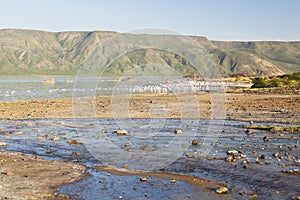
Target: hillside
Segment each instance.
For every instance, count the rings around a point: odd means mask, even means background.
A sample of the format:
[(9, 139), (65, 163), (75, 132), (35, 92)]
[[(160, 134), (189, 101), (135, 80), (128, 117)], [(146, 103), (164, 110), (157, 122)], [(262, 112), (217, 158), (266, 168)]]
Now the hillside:
[[(0, 75), (53, 74), (76, 74), (80, 66), (99, 44), (118, 33), (112, 32), (97, 31), (91, 32), (49, 32), (29, 30), (5, 29), (7, 30), (0, 30)], [(232, 42), (210, 41), (206, 38), (193, 36), (192, 39), (203, 46), (219, 69), (223, 76), (238, 74), (251, 75), (278, 75), (300, 71), (300, 42)], [(151, 73), (154, 71), (160, 72), (159, 67), (151, 65), (151, 63), (162, 65), (167, 65), (182, 74), (192, 74), (196, 72), (195, 68), (183, 57), (165, 51), (153, 49), (139, 50), (123, 55), (112, 61), (111, 65), (107, 68), (106, 75), (121, 75), (132, 69)], [(94, 73), (96, 69), (91, 66), (90, 73)]]

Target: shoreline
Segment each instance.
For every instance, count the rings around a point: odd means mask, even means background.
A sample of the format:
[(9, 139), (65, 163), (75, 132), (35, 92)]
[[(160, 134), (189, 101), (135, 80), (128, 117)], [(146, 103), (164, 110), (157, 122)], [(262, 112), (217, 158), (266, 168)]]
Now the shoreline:
[(45, 159), (38, 156), (26, 155), (22, 153), (0, 150), (0, 164), (1, 168), (0, 181), (0, 186), (1, 190), (0, 197), (2, 199), (69, 199), (69, 195), (63, 194), (56, 194), (58, 187), (80, 181), (81, 180), (88, 176), (87, 169), (85, 166), (69, 162)]
[(127, 96), (102, 96), (93, 98), (65, 98), (38, 100), (22, 100), (11, 102), (0, 102), (0, 119), (16, 120), (56, 118), (57, 119), (96, 118), (151, 118), (188, 119), (220, 119), (246, 121), (291, 124), (300, 124), (300, 94), (254, 93), (228, 93), (222, 94), (220, 104), (217, 97), (213, 97), (208, 93), (199, 93), (197, 94), (175, 96), (174, 94), (147, 94)]
[[(199, 117), (196, 119), (210, 119), (214, 109), (220, 109), (226, 112), (226, 120), (278, 123), (294, 125), (295, 124), (300, 124), (300, 95), (287, 93), (282, 94), (272, 93), (243, 93), (225, 93), (221, 100), (225, 100), (225, 104), (221, 104), (213, 105), (218, 99), (214, 101), (209, 93), (176, 96), (173, 94), (158, 94), (123, 96), (104, 96), (93, 98), (85, 98), (75, 99), (69, 98), (38, 100), (32, 100), (8, 102), (0, 102), (0, 120), (27, 120), (50, 119), (103, 118), (156, 118), (183, 119), (181, 108), (184, 103), (186, 115), (192, 118)], [(47, 160), (37, 156), (31, 156), (20, 153), (0, 150), (0, 154), (1, 172), (0, 176), (1, 182), (0, 187), (2, 192), (0, 198), (8, 197), (15, 199), (69, 199), (70, 195), (60, 194), (56, 194), (58, 187), (76, 182), (81, 180), (88, 176), (86, 166), (64, 161)], [(198, 177), (196, 179), (192, 176), (167, 172), (146, 172), (136, 173), (115, 171), (114, 169), (108, 169), (103, 166), (98, 166), (95, 171), (110, 173), (117, 176), (148, 176), (151, 178), (155, 178), (167, 180), (173, 178), (186, 183), (196, 190), (201, 190), (205, 194), (212, 196), (216, 195), (215, 190), (217, 187), (226, 185), (215, 180)], [(197, 97), (197, 105), (190, 99)], [(47, 177), (47, 181), (42, 181), (43, 177)], [(209, 191), (205, 183), (209, 183)], [(56, 174), (64, 174), (63, 176)]]

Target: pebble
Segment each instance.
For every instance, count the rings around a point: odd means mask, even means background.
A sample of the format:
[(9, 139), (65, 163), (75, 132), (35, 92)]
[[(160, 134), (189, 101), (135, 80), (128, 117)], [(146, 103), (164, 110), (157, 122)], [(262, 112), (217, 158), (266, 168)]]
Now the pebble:
[(2, 172), (0, 173), (8, 176), (12, 176), (13, 174), (14, 173), (9, 171), (7, 172)]
[(230, 155), (235, 155), (239, 153), (237, 150), (227, 150), (227, 154)]
[(132, 145), (128, 142), (127, 141), (124, 145), (124, 147), (128, 147)]
[(252, 130), (251, 129), (247, 129), (246, 132), (246, 134), (251, 134), (252, 132)]
[(182, 130), (178, 129), (175, 129), (174, 132), (176, 134), (182, 134)]
[(107, 130), (103, 129), (105, 130), (100, 131), (103, 133), (107, 133)]
[(140, 177), (140, 181), (143, 182), (147, 181), (147, 178), (145, 177)]
[(52, 152), (52, 150), (46, 150), (46, 152), (45, 150), (46, 154), (51, 154)]
[(171, 184), (175, 184), (176, 182), (176, 180), (172, 178), (171, 181), (170, 179)]
[(7, 146), (7, 143), (3, 142), (0, 142), (0, 146)]
[(117, 134), (118, 135), (126, 135), (129, 133), (127, 132), (129, 131), (120, 129), (115, 131)]
[(61, 139), (59, 137), (55, 137), (51, 139), (54, 141), (59, 141)]
[(216, 193), (219, 194), (228, 194), (228, 188), (226, 187), (219, 187), (218, 189), (217, 187)]
[(78, 140), (71, 139), (73, 140), (68, 140), (67, 142), (68, 144), (81, 145), (84, 143), (80, 142), (76, 141)]
[(263, 141), (265, 142), (269, 142), (269, 138), (266, 136), (264, 136)]
[(15, 135), (20, 135), (24, 133), (21, 131), (12, 131), (11, 133)]
[(195, 139), (192, 141), (192, 145), (198, 145), (199, 141)]

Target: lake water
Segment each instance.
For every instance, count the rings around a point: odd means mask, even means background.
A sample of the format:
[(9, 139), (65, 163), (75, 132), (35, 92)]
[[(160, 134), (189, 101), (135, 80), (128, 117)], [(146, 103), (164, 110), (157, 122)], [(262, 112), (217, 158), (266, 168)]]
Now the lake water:
[[(251, 135), (247, 135), (241, 125), (246, 125), (246, 122), (230, 121), (223, 122), (216, 120), (200, 120), (194, 121), (194, 125), (184, 126), (185, 122), (177, 119), (167, 119), (159, 128), (155, 124), (161, 124), (160, 119), (134, 119), (135, 127), (131, 126), (127, 119), (82, 119), (78, 120), (68, 119), (41, 119), (39, 120), (0, 120), (1, 133), (0, 141), (8, 143), (7, 147), (1, 147), (2, 150), (23, 152), (27, 154), (40, 156), (49, 159), (73, 161), (89, 166), (92, 176), (77, 183), (60, 188), (60, 192), (74, 195), (80, 193), (79, 199), (93, 199), (93, 197), (103, 197), (103, 199), (117, 199), (120, 195), (125, 199), (142, 199), (146, 193), (150, 199), (166, 199), (170, 197), (174, 199), (198, 199), (200, 194), (184, 182), (178, 181), (175, 188), (164, 180), (151, 178), (145, 187), (140, 185), (139, 177), (131, 176), (114, 176), (107, 173), (94, 171), (92, 166), (101, 165), (113, 165), (119, 167), (125, 166), (132, 169), (138, 169), (142, 167), (153, 169), (151, 164), (158, 160), (164, 164), (155, 166), (169, 172), (209, 178), (228, 184), (229, 188), (234, 191), (230, 193), (228, 197), (236, 199), (249, 199), (251, 194), (257, 194), (260, 199), (288, 199), (299, 194), (300, 183), (299, 175), (294, 175), (282, 172), (291, 170), (300, 171), (299, 160), (300, 153), (299, 134), (285, 133), (281, 136), (258, 130)], [(225, 162), (228, 148), (240, 151), (245, 157), (235, 162)], [(120, 128), (129, 130), (129, 135), (118, 136), (114, 131)], [(174, 129), (180, 127), (183, 132), (180, 136), (174, 135)], [(68, 140), (76, 140), (84, 145), (76, 145), (68, 144)], [(195, 146), (191, 145), (192, 138), (199, 140), (199, 145)], [(278, 152), (281, 158), (277, 159), (273, 156), (274, 152)], [(270, 141), (266, 142), (262, 141), (264, 136), (268, 136)], [(159, 150), (166, 147), (167, 155)], [(206, 151), (209, 146), (209, 150), (204, 157), (201, 153)], [(132, 190), (134, 185), (138, 186), (139, 190)], [(148, 156), (144, 159), (140, 159), (139, 155)], [(213, 129), (212, 134), (208, 134), (208, 129)], [(23, 134), (14, 134), (14, 131), (21, 132)], [(100, 178), (105, 183), (99, 184)], [(105, 129), (108, 133), (101, 133)], [(127, 142), (130, 146), (124, 147)], [(58, 137), (58, 141), (53, 140)]]
[(239, 86), (246, 87), (251, 85), (248, 83), (229, 83), (217, 81), (212, 82), (208, 81), (197, 82), (179, 77), (127, 77), (123, 78), (111, 77), (83, 77), (61, 76), (57, 77), (54, 77), (54, 84), (47, 84), (43, 81), (53, 77), (0, 77), (0, 101), (5, 102), (9, 101), (24, 100), (49, 99), (54, 98), (66, 98), (88, 96), (111, 95), (135, 94), (152, 93), (188, 93), (212, 91), (220, 90), (221, 91)]

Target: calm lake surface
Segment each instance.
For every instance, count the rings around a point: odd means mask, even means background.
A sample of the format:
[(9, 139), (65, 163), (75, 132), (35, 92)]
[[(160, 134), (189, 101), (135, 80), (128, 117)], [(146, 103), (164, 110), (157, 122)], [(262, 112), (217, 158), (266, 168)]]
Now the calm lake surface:
[[(46, 77), (40, 77), (0, 77), (0, 101), (4, 102), (20, 100), (35, 100), (40, 99), (63, 98), (90, 96), (113, 95), (133, 94), (154, 93), (168, 93), (172, 92), (177, 93), (185, 93), (202, 92), (219, 90), (222, 91), (239, 86), (248, 87), (249, 83), (233, 83), (204, 81), (202, 82), (195, 82), (191, 80), (183, 79), (180, 77), (134, 77), (136, 78), (126, 77), (121, 78), (113, 77), (76, 77), (72, 76)], [(45, 80), (53, 80), (53, 83), (45, 83)]]

